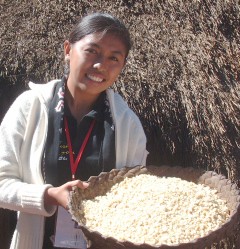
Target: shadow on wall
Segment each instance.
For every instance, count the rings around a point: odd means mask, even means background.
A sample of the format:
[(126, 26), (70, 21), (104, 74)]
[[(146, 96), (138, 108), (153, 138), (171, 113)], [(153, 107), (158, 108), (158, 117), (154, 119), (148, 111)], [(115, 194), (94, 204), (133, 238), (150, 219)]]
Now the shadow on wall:
[[(12, 84), (10, 80), (8, 82), (8, 79), (1, 77), (0, 78), (0, 122), (1, 122), (5, 114), (12, 103), (16, 98), (18, 95), (22, 93), (26, 89), (23, 84)], [(21, 83), (21, 80), (20, 81)]]
[(17, 217), (16, 212), (5, 209), (0, 209), (0, 225), (1, 223), (0, 229), (0, 233), (1, 249), (9, 249), (12, 236), (16, 225), (16, 221)]

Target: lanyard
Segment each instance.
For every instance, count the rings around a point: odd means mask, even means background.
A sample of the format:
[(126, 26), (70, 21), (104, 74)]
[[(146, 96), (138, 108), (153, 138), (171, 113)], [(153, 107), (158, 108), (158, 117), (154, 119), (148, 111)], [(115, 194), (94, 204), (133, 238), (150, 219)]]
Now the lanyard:
[(75, 178), (75, 174), (78, 167), (78, 165), (80, 161), (84, 150), (88, 141), (95, 123), (95, 118), (92, 122), (84, 140), (81, 146), (77, 156), (76, 160), (74, 161), (72, 145), (70, 135), (67, 119), (68, 118), (64, 118), (65, 131), (68, 145), (69, 150), (70, 162), (72, 176), (72, 180), (76, 179)]

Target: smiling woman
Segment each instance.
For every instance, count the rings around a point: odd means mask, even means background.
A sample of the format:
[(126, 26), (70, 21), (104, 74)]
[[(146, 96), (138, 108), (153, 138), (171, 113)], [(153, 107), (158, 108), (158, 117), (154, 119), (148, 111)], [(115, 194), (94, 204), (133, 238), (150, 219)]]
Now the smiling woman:
[[(70, 109), (75, 118), (80, 121), (85, 114), (90, 110), (92, 105), (103, 91), (110, 87), (115, 82), (123, 67), (124, 66), (127, 53), (127, 49), (123, 42), (119, 38), (116, 34), (107, 33), (103, 35), (99, 33), (90, 34), (73, 44), (66, 40), (64, 44), (65, 52), (65, 60), (69, 63), (71, 69), (67, 81), (67, 89), (68, 89), (66, 97), (72, 105), (70, 103)], [(79, 112), (78, 105), (83, 112)], [(71, 101), (71, 99), (75, 99), (77, 101)]]
[[(1, 149), (0, 154), (0, 207), (14, 210), (19, 212), (17, 226), (12, 241), (11, 248), (19, 249), (62, 248), (80, 248), (81, 240), (81, 233), (75, 226), (66, 210), (70, 191), (74, 187), (87, 188), (89, 177), (114, 168), (121, 168), (125, 166), (145, 165), (148, 152), (146, 150), (146, 137), (139, 119), (127, 105), (119, 95), (110, 88), (117, 78), (125, 64), (131, 45), (129, 33), (124, 24), (111, 15), (102, 13), (94, 13), (82, 18), (70, 34), (69, 39), (64, 42), (64, 50), (66, 70), (62, 79), (52, 81), (46, 84), (39, 84), (29, 83), (30, 90), (25, 92), (17, 98), (5, 116), (0, 128)], [(63, 225), (55, 228), (55, 224), (65, 224)]]

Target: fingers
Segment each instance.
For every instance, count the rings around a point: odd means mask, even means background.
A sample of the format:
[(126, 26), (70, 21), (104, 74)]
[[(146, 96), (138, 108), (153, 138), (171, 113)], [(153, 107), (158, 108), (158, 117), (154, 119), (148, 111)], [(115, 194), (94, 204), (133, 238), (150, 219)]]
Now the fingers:
[(58, 205), (63, 207), (67, 209), (68, 208), (67, 205), (69, 197), (69, 193), (77, 187), (83, 189), (87, 188), (89, 185), (89, 183), (80, 181), (81, 180), (75, 180), (66, 183), (58, 187), (54, 187), (48, 188), (45, 192), (44, 197), (45, 205)]
[(87, 188), (89, 185), (89, 183), (78, 180), (73, 180), (75, 181), (68, 182), (70, 183), (70, 187), (77, 187), (83, 189)]

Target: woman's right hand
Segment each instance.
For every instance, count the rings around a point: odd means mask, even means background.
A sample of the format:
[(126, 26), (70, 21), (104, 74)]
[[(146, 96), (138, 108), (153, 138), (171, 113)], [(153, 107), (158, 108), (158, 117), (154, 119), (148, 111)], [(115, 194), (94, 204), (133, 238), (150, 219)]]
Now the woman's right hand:
[(52, 187), (47, 189), (44, 196), (45, 206), (54, 205), (56, 205), (64, 207), (66, 209), (68, 209), (67, 204), (68, 204), (70, 191), (72, 191), (74, 187), (77, 187), (83, 189), (87, 188), (89, 184), (87, 182), (83, 182), (79, 180), (72, 180), (74, 181), (70, 181), (58, 187)]

